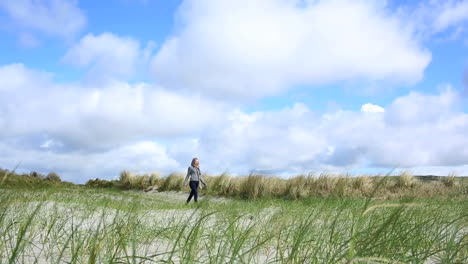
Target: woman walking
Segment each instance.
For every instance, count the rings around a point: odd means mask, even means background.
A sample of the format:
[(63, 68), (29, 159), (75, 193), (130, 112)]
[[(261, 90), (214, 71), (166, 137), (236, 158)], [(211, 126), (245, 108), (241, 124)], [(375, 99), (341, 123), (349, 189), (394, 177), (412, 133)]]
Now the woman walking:
[(198, 192), (199, 185), (199, 182), (206, 186), (206, 184), (201, 177), (201, 175), (198, 158), (193, 158), (191, 164), (188, 168), (187, 174), (184, 181), (183, 185), (185, 188), (188, 179), (190, 178), (190, 182), (189, 184), (191, 191), (189, 196), (187, 200), (187, 203), (189, 203), (193, 196), (196, 203), (198, 199)]

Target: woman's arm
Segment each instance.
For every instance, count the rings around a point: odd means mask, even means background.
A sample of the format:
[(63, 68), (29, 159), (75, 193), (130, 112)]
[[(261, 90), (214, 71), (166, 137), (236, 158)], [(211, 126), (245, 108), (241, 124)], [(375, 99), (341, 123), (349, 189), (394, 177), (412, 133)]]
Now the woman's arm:
[(200, 174), (199, 178), (201, 183), (206, 186), (206, 184), (203, 180), (201, 174)]

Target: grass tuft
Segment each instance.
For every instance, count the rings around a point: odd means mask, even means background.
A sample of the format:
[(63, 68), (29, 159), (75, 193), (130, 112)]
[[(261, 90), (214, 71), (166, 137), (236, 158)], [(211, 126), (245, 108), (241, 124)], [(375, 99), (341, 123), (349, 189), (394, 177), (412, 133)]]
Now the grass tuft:
[(179, 173), (171, 173), (165, 178), (161, 180), (161, 185), (158, 190), (161, 191), (179, 191), (182, 189), (182, 185), (184, 180), (184, 175)]
[(404, 170), (398, 177), (397, 183), (396, 185), (397, 187), (406, 188), (411, 188), (415, 187), (418, 183), (418, 179), (413, 176), (408, 170)]
[(457, 177), (456, 174), (452, 173), (447, 176), (448, 177), (443, 177), (441, 178), (441, 182), (447, 187), (453, 187), (458, 185), (460, 183), (457, 181)]

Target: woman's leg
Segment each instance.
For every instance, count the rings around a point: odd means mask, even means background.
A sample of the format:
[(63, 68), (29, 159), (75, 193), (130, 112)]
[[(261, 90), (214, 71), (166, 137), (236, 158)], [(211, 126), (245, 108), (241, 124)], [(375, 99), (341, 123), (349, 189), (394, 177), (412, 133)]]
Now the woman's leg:
[(198, 192), (199, 182), (197, 181), (194, 182), (195, 188), (194, 197), (194, 201), (197, 202), (198, 200)]
[[(196, 193), (197, 189), (195, 188), (198, 186), (195, 186), (195, 181), (191, 181), (190, 180), (189, 185), (191, 189), (190, 195), (189, 196), (187, 200), (187, 203), (189, 203), (192, 198)], [(195, 198), (195, 202), (197, 199), (198, 198)]]

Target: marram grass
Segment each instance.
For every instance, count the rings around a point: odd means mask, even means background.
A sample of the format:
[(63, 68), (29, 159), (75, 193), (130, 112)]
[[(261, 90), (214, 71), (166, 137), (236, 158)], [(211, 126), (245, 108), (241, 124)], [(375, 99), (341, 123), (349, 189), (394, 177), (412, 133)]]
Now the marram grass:
[[(222, 203), (211, 201), (206, 195), (198, 205), (186, 205), (181, 201), (141, 192), (70, 187), (24, 189), (20, 191), (0, 186), (0, 263), (468, 263), (468, 206), (465, 198), (456, 200), (432, 198), (379, 201), (372, 198), (372, 194), (367, 198), (352, 199), (332, 196), (325, 198), (312, 197), (297, 201), (269, 198), (254, 200), (229, 199)], [(305, 178), (295, 180), (314, 185)], [(229, 186), (230, 182), (225, 178), (222, 186)], [(321, 182), (323, 188), (329, 188), (327, 182)], [(362, 188), (367, 182), (357, 184)]]
[[(324, 173), (318, 174), (300, 175), (287, 179), (271, 176), (253, 174), (246, 176), (232, 177), (224, 173), (218, 176), (203, 175), (204, 180), (208, 183), (208, 188), (204, 189), (203, 193), (216, 196), (233, 197), (246, 199), (283, 198), (293, 200), (299, 200), (311, 197), (342, 197), (365, 198), (371, 195), (375, 198), (384, 200), (391, 199), (399, 199), (403, 197), (412, 197), (427, 198), (435, 196), (449, 198), (464, 197), (468, 196), (468, 178), (451, 175), (435, 179), (422, 177), (418, 178), (406, 170), (396, 176), (365, 175), (355, 176), (350, 176), (346, 174), (328, 174)], [(114, 187), (125, 189), (138, 189), (143, 190), (147, 189), (163, 191), (181, 191), (182, 184), (185, 174), (172, 173), (165, 177), (135, 174), (124, 171), (120, 174), (120, 179)], [(86, 183), (90, 186), (95, 186), (95, 179)], [(103, 181), (102, 186), (107, 187), (109, 182)]]

